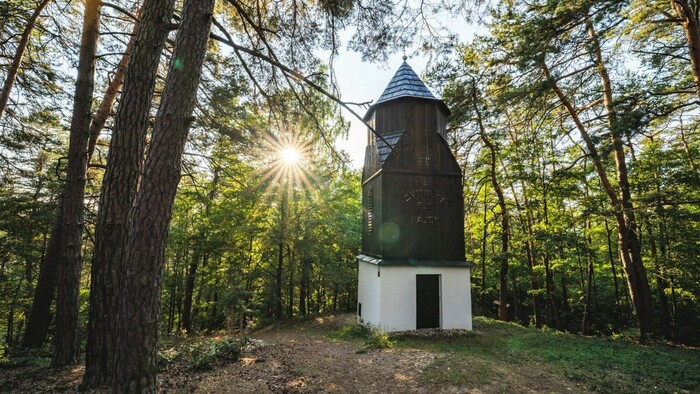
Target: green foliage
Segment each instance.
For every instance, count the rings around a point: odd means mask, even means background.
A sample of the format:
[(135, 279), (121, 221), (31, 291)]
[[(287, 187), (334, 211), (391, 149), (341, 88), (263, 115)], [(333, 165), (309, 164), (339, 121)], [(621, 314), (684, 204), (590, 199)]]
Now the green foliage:
[(383, 332), (379, 328), (361, 324), (354, 324), (345, 326), (339, 330), (336, 331), (329, 334), (330, 338), (340, 339), (364, 344), (356, 353), (364, 353), (369, 350), (384, 349), (388, 349), (394, 347), (395, 343), (390, 334)]
[(184, 365), (187, 369), (199, 371), (208, 370), (216, 366), (224, 363), (235, 362), (240, 357), (242, 349), (249, 345), (250, 339), (246, 337), (239, 339), (228, 337), (220, 338), (201, 338), (193, 342), (187, 343), (180, 343), (166, 349), (159, 350), (157, 363), (160, 371), (166, 370), (170, 368), (174, 365)]

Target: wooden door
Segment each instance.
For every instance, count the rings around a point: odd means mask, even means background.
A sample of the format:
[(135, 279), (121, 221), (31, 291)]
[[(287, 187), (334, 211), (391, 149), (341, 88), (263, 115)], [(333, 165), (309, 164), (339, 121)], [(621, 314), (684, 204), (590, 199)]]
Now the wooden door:
[(427, 328), (440, 328), (440, 275), (416, 275), (416, 293), (417, 297), (416, 316), (416, 329)]

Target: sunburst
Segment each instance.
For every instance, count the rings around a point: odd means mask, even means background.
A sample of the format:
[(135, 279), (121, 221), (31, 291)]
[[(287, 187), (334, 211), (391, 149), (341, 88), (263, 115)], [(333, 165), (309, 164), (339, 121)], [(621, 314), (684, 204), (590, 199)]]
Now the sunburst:
[(269, 134), (267, 140), (267, 147), (269, 160), (262, 178), (264, 182), (269, 182), (266, 188), (266, 194), (270, 194), (275, 187), (281, 189), (282, 193), (275, 193), (278, 198), (285, 196), (291, 201), (294, 196), (294, 189), (301, 189), (305, 193), (314, 186), (312, 182), (316, 177), (310, 169), (311, 162), (312, 146), (301, 136), (294, 133), (281, 133), (277, 135)]

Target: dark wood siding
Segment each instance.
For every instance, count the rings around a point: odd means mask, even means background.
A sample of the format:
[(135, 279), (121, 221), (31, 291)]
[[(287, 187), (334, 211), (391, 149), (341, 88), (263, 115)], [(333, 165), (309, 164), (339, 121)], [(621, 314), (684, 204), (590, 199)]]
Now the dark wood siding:
[[(394, 148), (395, 153), (390, 153), (382, 163), (377, 153), (376, 144), (372, 143), (367, 148), (363, 178), (363, 205), (365, 212), (363, 223), (363, 253), (388, 258), (403, 258), (424, 260), (464, 261), (464, 222), (461, 171), (443, 136), (445, 131), (445, 114), (435, 100), (404, 98), (380, 104), (372, 116), (377, 132), (383, 135), (404, 131)], [(372, 227), (368, 225), (368, 199), (370, 187), (372, 191)]]

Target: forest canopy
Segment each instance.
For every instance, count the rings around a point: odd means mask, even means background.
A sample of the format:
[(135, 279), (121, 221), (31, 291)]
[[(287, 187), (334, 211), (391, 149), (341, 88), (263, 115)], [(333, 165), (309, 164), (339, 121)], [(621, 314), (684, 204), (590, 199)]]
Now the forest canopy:
[[(350, 127), (340, 108), (352, 109), (361, 117), (368, 104), (346, 103), (337, 87), (333, 61), (344, 51), (358, 51), (364, 60), (380, 63), (390, 54), (412, 48), (430, 60), (422, 78), (451, 110), (447, 139), (463, 170), (467, 259), (472, 261), (472, 296), (475, 314), (588, 335), (628, 334), (700, 346), (700, 174), (698, 159), (700, 151), (700, 5), (695, 0), (451, 1), (429, 2), (354, 1), (123, 1), (11, 0), (0, 4), (0, 231), (0, 359), (51, 342), (54, 367), (86, 361), (85, 386), (111, 385), (124, 391), (155, 390), (157, 337), (246, 329), (282, 319), (356, 309), (356, 256), (360, 247), (360, 173), (333, 144)], [(434, 15), (477, 26), (474, 36), (433, 25)], [(355, 31), (347, 43), (340, 40), (342, 31)]]

